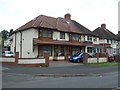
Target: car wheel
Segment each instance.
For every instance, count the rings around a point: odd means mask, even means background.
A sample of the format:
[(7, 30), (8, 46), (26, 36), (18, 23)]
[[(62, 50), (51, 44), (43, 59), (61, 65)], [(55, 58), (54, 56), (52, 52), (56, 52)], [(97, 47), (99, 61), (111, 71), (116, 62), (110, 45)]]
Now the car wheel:
[(77, 61), (77, 63), (80, 63), (81, 62), (79, 58)]

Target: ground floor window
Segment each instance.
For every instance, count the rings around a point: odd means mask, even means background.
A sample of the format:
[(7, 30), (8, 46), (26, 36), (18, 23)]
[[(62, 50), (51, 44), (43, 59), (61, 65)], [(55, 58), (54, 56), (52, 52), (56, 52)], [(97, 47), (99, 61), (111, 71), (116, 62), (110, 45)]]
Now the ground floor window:
[(92, 53), (93, 52), (93, 48), (92, 47), (88, 47), (87, 50), (88, 53)]
[(72, 55), (77, 54), (75, 53), (80, 53), (80, 49), (78, 48), (72, 48)]
[(39, 51), (39, 55), (42, 56), (43, 56), (44, 52), (48, 52), (51, 57), (52, 55), (52, 47), (48, 46), (44, 46), (40, 47)]
[(64, 47), (62, 45), (60, 48), (59, 46), (59, 51), (58, 56), (64, 56)]
[(91, 47), (87, 47), (87, 52), (90, 53), (97, 53), (102, 52), (102, 49), (101, 48)]

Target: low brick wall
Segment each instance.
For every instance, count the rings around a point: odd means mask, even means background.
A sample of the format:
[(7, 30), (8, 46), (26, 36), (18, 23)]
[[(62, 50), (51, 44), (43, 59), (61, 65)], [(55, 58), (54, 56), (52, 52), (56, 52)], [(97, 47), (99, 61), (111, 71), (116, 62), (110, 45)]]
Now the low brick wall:
[(120, 62), (120, 55), (116, 55), (115, 58), (116, 61), (119, 62)]
[(4, 57), (0, 56), (0, 62), (3, 63), (11, 64), (15, 64), (15, 57), (3, 56)]
[(99, 56), (99, 54), (95, 54), (97, 55), (93, 57), (88, 57), (88, 54), (86, 53), (84, 53), (83, 58), (83, 63), (103, 63), (108, 62), (108, 59), (106, 55), (106, 57), (104, 56)]
[(17, 58), (19, 57), (19, 53), (17, 51), (16, 56), (17, 57), (13, 57), (3, 56), (4, 57), (0, 56), (0, 63), (12, 64), (16, 65), (29, 66), (40, 66), (45, 65), (49, 66), (49, 56), (47, 52), (44, 56), (44, 58)]
[(101, 57), (103, 58), (100, 57), (98, 58), (88, 58), (87, 63), (102, 63), (107, 62), (107, 58), (105, 57)]
[(58, 57), (54, 57), (54, 61), (65, 61), (65, 57), (63, 56), (56, 56)]

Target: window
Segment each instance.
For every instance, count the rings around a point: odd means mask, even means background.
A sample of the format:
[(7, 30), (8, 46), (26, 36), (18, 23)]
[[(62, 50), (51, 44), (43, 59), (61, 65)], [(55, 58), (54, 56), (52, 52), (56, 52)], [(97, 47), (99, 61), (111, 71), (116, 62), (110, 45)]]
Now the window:
[(40, 47), (40, 52), (39, 50), (40, 56), (43, 56), (44, 52), (48, 52), (51, 57), (52, 55), (52, 47), (51, 47), (45, 46), (47, 47)]
[(87, 39), (88, 41), (92, 41), (92, 37), (91, 36), (87, 36)]
[(64, 47), (61, 46), (59, 49), (58, 57), (59, 56), (64, 56)]
[(64, 20), (61, 20), (61, 22), (65, 24), (69, 24), (69, 22)]
[(51, 31), (44, 30), (40, 31), (40, 37), (45, 37), (52, 38), (52, 31)]
[(60, 33), (60, 39), (65, 39), (65, 33), (61, 32)]
[(77, 54), (75, 53), (80, 53), (80, 52), (79, 48), (73, 48), (72, 51), (72, 55)]
[(107, 38), (107, 42), (109, 45), (109, 40)]
[(88, 47), (87, 50), (88, 53), (92, 53), (93, 49), (92, 47)]
[(71, 34), (71, 39), (74, 40), (79, 40), (79, 35), (77, 34)]
[(97, 40), (97, 38), (95, 36), (94, 39), (95, 43)]

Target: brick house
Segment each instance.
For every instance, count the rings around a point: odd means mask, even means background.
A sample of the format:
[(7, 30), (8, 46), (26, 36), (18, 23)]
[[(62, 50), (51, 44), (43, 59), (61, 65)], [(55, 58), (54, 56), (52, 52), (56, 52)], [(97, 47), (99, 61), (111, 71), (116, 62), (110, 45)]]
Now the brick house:
[(68, 14), (65, 14), (64, 18), (60, 17), (56, 18), (43, 15), (41, 15), (35, 18), (19, 28), (17, 30), (13, 31), (12, 38), (11, 51), (15, 52), (19, 52), (19, 57), (22, 58), (32, 58), (43, 57), (43, 53), (46, 51), (48, 52), (50, 56), (50, 60), (66, 60), (69, 56), (73, 55), (78, 52), (90, 52), (88, 53), (102, 52), (103, 50), (102, 51), (103, 46), (100, 44), (99, 43), (99, 35), (94, 34), (94, 33), (85, 27), (74, 20), (71, 20), (71, 16), (68, 12)]

